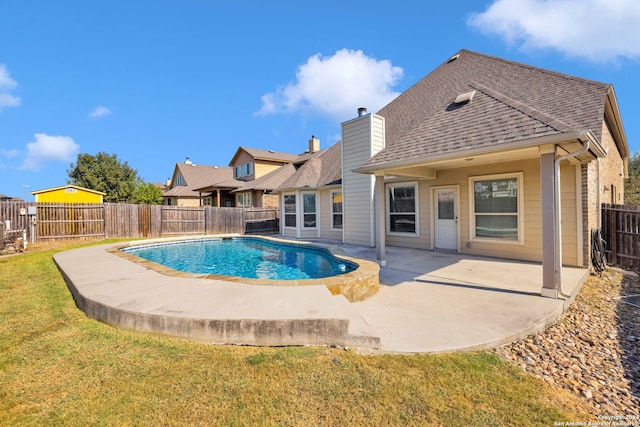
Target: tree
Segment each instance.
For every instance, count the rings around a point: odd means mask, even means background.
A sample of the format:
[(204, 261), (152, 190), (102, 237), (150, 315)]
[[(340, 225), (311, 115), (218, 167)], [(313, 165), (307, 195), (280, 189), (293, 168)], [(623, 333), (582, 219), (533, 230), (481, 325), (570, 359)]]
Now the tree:
[(625, 188), (624, 192), (625, 196), (625, 203), (632, 204), (640, 204), (640, 152), (637, 152), (631, 155), (628, 161), (628, 168), (629, 178), (625, 180)]
[(115, 154), (110, 155), (105, 152), (100, 152), (95, 156), (85, 153), (79, 154), (75, 165), (71, 163), (71, 169), (67, 171), (69, 178), (68, 183), (99, 191), (106, 193), (104, 200), (106, 202), (133, 202), (133, 198), (134, 191), (141, 181), (137, 174), (137, 171), (131, 168), (126, 161), (122, 163)]
[(163, 194), (161, 189), (157, 186), (152, 183), (148, 182), (139, 182), (134, 191), (133, 195), (133, 199), (134, 203), (143, 204), (162, 204), (163, 198)]

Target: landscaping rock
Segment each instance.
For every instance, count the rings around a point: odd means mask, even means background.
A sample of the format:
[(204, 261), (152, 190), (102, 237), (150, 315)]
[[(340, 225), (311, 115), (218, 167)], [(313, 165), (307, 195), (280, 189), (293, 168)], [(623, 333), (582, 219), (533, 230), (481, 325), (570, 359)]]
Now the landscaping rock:
[(640, 294), (640, 279), (638, 275), (609, 268), (599, 276), (592, 276), (585, 284), (575, 300), (558, 323), (549, 327), (543, 333), (537, 333), (522, 340), (496, 349), (497, 354), (518, 366), (526, 372), (544, 381), (553, 387), (567, 389), (583, 399), (593, 410), (594, 415), (622, 416), (627, 415), (640, 415), (640, 339), (640, 308), (622, 301), (620, 296)]

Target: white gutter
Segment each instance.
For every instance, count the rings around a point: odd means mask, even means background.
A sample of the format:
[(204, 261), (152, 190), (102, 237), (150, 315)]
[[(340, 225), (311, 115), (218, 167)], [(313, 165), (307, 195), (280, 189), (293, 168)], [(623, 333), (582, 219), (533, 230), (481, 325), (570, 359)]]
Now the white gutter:
[(584, 141), (580, 137), (579, 141), (584, 145), (580, 149), (557, 158), (554, 164), (555, 184), (554, 193), (555, 215), (554, 219), (555, 241), (555, 257), (554, 261), (556, 290), (565, 298), (569, 298), (572, 296), (564, 292), (562, 288), (561, 277), (562, 262), (561, 221), (560, 183), (560, 162), (567, 159), (575, 157), (588, 151), (590, 146), (590, 138), (587, 136)]

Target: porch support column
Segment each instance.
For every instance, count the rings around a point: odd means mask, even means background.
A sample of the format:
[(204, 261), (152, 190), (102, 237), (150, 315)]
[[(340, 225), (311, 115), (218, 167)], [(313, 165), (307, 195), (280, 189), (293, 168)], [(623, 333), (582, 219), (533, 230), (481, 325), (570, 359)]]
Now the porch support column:
[(217, 206), (218, 208), (221, 207), (221, 199), (220, 201), (221, 196), (221, 192), (219, 188), (216, 189), (217, 202)]
[(385, 241), (385, 225), (386, 221), (385, 208), (386, 201), (385, 200), (384, 175), (375, 175), (375, 189), (374, 193), (375, 199), (375, 218), (376, 240), (376, 259), (380, 266), (386, 266)]
[(555, 258), (556, 244), (555, 246), (556, 231), (555, 210), (557, 209), (556, 204), (555, 190), (556, 186), (555, 161), (555, 146), (541, 148), (540, 166), (541, 186), (542, 228), (542, 254), (543, 282), (541, 292), (542, 297), (558, 298), (557, 283), (557, 276)]

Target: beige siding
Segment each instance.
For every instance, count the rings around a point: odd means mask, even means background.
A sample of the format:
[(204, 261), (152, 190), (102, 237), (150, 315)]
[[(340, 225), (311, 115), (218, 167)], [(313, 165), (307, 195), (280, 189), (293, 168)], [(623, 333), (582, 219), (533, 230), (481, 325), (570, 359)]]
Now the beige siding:
[(285, 163), (279, 162), (273, 162), (261, 160), (256, 160), (254, 164), (254, 174), (252, 179), (256, 179), (273, 171), (281, 167)]
[(576, 196), (576, 165), (572, 164), (565, 160), (561, 165), (561, 216), (562, 238), (562, 244), (563, 264), (575, 266), (578, 265), (578, 249), (578, 240), (577, 227), (578, 221), (577, 217), (578, 213), (578, 208)]
[(331, 193), (334, 191), (338, 191), (341, 189), (334, 189), (330, 190), (323, 190), (319, 192), (320, 209), (322, 214), (320, 217), (320, 226), (321, 230), (320, 237), (327, 239), (342, 241), (342, 230), (332, 229), (332, 217), (333, 215), (331, 201)]
[(351, 172), (372, 156), (382, 149), (384, 145), (384, 118), (370, 114), (342, 124), (343, 148), (343, 179), (344, 239), (345, 243), (371, 246), (375, 244), (373, 240), (374, 233), (373, 214), (373, 191), (374, 177), (370, 175), (358, 174)]
[(283, 226), (282, 230), (283, 230), (281, 234), (285, 237), (287, 237), (296, 238), (297, 236), (296, 230), (292, 228), (284, 228)]
[[(409, 236), (387, 235), (386, 240), (388, 245), (401, 246), (425, 249), (432, 249), (432, 188), (459, 186), (458, 200), (459, 244), (462, 253), (535, 261), (541, 261), (542, 234), (541, 217), (540, 167), (539, 158), (515, 162), (508, 162), (457, 169), (438, 170), (436, 180), (424, 180), (419, 182), (419, 236)], [(484, 242), (471, 240), (470, 219), (470, 197), (469, 178), (478, 176), (522, 172), (524, 192), (523, 215), (524, 230), (523, 243)], [(576, 167), (565, 161), (561, 168), (563, 262), (568, 265), (577, 265), (578, 242), (577, 229), (578, 225), (576, 203)]]

